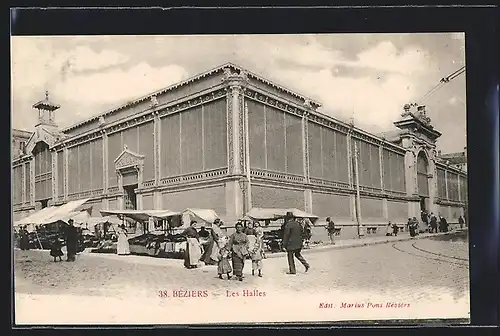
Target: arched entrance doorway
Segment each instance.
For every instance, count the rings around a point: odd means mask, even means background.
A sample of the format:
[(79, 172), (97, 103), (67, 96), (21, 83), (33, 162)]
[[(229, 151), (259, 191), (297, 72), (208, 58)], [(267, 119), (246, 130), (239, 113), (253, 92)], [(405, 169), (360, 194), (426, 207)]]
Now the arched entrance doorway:
[(429, 166), (429, 162), (426, 155), (423, 151), (420, 151), (417, 157), (417, 183), (418, 193), (420, 200), (420, 210), (426, 212), (430, 210), (429, 198), (430, 194), (429, 189), (429, 172), (428, 174)]
[(142, 174), (144, 163), (144, 156), (133, 152), (128, 149), (125, 145), (122, 152), (115, 160), (115, 167), (118, 177), (118, 183), (120, 188), (123, 192), (123, 209), (135, 210), (139, 208), (137, 190), (142, 185)]

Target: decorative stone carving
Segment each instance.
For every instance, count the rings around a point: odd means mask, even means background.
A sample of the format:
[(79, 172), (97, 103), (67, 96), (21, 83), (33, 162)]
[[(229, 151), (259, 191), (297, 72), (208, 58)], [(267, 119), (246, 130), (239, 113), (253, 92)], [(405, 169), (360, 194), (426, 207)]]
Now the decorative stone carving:
[(245, 166), (245, 157), (246, 159), (245, 150), (245, 138), (244, 115), (245, 111), (244, 100), (242, 92), (238, 92), (238, 119), (239, 131), (238, 129), (239, 135), (239, 151), (240, 167), (244, 172)]
[(100, 116), (98, 120), (98, 126), (100, 127), (104, 126), (105, 122), (105, 120), (104, 116)]
[(313, 106), (312, 107), (312, 102), (310, 100), (306, 99), (304, 103), (304, 106), (307, 108), (312, 108)]
[(248, 81), (248, 75), (246, 71), (241, 71), (240, 74), (241, 79), (244, 81)]
[[(233, 105), (232, 101), (233, 101), (231, 93), (230, 92), (227, 96), (227, 129), (228, 151), (228, 168), (229, 172), (232, 172), (234, 167), (233, 146), (233, 131), (234, 133), (233, 126)], [(229, 69), (224, 69), (227, 70)]]
[(401, 113), (401, 117), (404, 117), (411, 116), (411, 112), (410, 112), (412, 105), (415, 105), (413, 104), (405, 104), (403, 108), (405, 112)]
[(159, 105), (159, 103), (156, 96), (151, 96), (150, 101), (151, 99), (150, 106), (151, 107), (153, 108)]
[(225, 68), (223, 71), (224, 75), (223, 76), (223, 81), (228, 80), (229, 78), (232, 74), (232, 70), (229, 68)]
[(230, 68), (225, 68), (222, 80), (222, 82), (227, 82), (231, 85), (241, 85), (244, 83), (248, 82), (248, 74), (243, 71), (238, 72), (240, 73), (235, 72)]
[(122, 152), (115, 160), (115, 166), (117, 170), (118, 170), (129, 167), (142, 165), (144, 161), (144, 156), (133, 152), (128, 149), (127, 146), (124, 146), (124, 150)]
[(38, 127), (33, 135), (28, 141), (26, 145), (26, 153), (31, 153), (36, 145), (37, 143), (42, 141), (46, 143), (51, 147), (57, 142), (57, 140), (56, 136), (45, 129), (46, 128), (40, 127)]

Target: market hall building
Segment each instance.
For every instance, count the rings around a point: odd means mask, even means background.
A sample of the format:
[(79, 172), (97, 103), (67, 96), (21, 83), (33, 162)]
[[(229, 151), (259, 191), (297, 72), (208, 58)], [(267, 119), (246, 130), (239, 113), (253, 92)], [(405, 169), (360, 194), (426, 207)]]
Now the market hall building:
[[(18, 155), (12, 160), (14, 221), (38, 209), (88, 197), (93, 206), (93, 216), (99, 216), (100, 209), (166, 209), (181, 211), (186, 208), (207, 208), (215, 210), (226, 222), (232, 223), (253, 207), (268, 208), (300, 208), (323, 218), (330, 216), (342, 230), (342, 236), (354, 236), (357, 231), (357, 215), (365, 227), (385, 226), (389, 220), (403, 225), (410, 216), (420, 218), (420, 210), (442, 214), (451, 223), (457, 223), (467, 205), (467, 174), (437, 157), (436, 141), (441, 134), (432, 126), (423, 106), (407, 105), (402, 110), (401, 118), (395, 122), (399, 132), (377, 136), (318, 112), (321, 104), (233, 64), (229, 63), (168, 87), (61, 130), (54, 120), (59, 106), (46, 98), (32, 106), (38, 111), (38, 123), (28, 140), (13, 139)], [(355, 146), (357, 155), (360, 200), (359, 214), (356, 209)]]

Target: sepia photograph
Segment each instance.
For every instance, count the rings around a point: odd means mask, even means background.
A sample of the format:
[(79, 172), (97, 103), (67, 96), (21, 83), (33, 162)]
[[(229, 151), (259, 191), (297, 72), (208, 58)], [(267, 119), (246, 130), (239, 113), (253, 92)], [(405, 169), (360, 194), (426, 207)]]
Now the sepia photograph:
[(352, 321), (456, 320), (470, 322), (465, 33), (240, 35), (183, 35), (11, 36), (11, 129), (13, 309), (15, 325), (166, 325), (340, 323)]

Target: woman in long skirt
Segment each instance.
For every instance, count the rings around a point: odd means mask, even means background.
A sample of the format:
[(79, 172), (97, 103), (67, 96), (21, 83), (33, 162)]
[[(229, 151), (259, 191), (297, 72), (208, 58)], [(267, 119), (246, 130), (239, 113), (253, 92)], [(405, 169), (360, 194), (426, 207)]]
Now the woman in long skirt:
[(247, 236), (242, 231), (244, 226), (240, 223), (237, 223), (235, 227), (237, 231), (231, 235), (228, 241), (227, 246), (228, 250), (232, 252), (232, 264), (233, 272), (239, 281), (243, 281), (243, 273), (244, 263), (246, 256), (250, 253), (248, 252), (249, 246), (249, 241)]
[(127, 233), (124, 225), (122, 224), (119, 228), (118, 232), (117, 253), (119, 255), (129, 255), (130, 253), (130, 246), (128, 240)]
[(186, 247), (184, 257), (184, 266), (189, 269), (196, 268), (201, 255), (201, 246), (199, 242), (199, 237), (198, 233), (195, 228), (197, 221), (192, 221), (190, 227), (189, 227), (183, 231), (182, 235), (186, 236), (187, 241), (186, 242)]
[(208, 239), (207, 247), (202, 256), (201, 259), (206, 265), (215, 265), (218, 263), (219, 247), (219, 241), (222, 237), (222, 233), (220, 229), (220, 220), (216, 219), (212, 225), (212, 227), (209, 232), (210, 232)]

